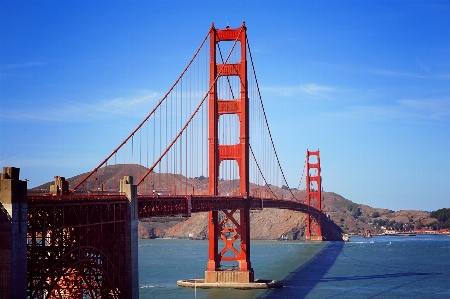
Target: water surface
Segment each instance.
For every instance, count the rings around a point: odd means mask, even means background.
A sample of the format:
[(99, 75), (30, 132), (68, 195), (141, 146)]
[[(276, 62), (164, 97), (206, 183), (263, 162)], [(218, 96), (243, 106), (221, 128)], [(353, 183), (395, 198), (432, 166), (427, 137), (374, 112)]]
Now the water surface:
[(390, 236), (368, 238), (352, 237), (348, 243), (338, 242), (299, 242), (251, 241), (251, 259), (256, 278), (282, 280), (285, 286), (281, 289), (265, 290), (227, 290), (221, 289), (206, 290), (177, 287), (176, 281), (180, 279), (203, 278), (207, 260), (208, 241), (167, 239), (139, 240), (139, 266), (140, 298), (359, 298), (450, 298), (450, 237), (439, 235), (418, 235), (414, 237)]

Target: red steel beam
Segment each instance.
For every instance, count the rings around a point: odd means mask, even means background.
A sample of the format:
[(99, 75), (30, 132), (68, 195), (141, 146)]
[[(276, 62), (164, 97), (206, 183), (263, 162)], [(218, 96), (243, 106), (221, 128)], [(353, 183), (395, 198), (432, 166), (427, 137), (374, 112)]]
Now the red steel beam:
[(82, 196), (61, 196), (57, 199), (53, 196), (29, 196), (28, 201), (27, 256), (28, 298), (59, 298), (67, 296), (71, 297), (69, 293), (77, 297), (89, 293), (89, 296), (102, 297), (106, 294), (112, 298), (126, 298), (128, 285), (124, 278), (127, 277), (127, 258), (124, 250), (127, 239), (126, 223), (128, 219), (127, 212), (128, 201), (122, 197), (93, 199)]

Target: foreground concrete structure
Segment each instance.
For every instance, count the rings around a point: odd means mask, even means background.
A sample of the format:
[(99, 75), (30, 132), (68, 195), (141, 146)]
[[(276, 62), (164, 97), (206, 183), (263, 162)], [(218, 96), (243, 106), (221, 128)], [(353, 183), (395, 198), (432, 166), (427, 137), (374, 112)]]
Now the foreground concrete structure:
[(120, 181), (120, 191), (126, 195), (128, 201), (126, 213), (127, 217), (127, 220), (125, 224), (126, 228), (125, 251), (125, 260), (127, 261), (125, 271), (127, 276), (126, 281), (128, 287), (126, 291), (126, 298), (139, 299), (139, 288), (138, 265), (138, 209), (137, 190), (137, 186), (133, 184), (133, 176), (125, 176), (123, 180)]
[(4, 167), (3, 171), (0, 175), (0, 299), (13, 298), (26, 298), (27, 282), (27, 217), (28, 213), (27, 200), (27, 182), (19, 179), (20, 169), (12, 167)]

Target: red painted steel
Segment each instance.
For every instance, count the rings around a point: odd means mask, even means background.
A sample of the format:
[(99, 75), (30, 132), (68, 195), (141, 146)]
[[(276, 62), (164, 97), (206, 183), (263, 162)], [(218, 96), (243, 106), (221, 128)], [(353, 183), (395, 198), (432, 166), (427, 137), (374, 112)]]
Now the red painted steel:
[[(320, 211), (322, 210), (322, 202), (321, 204), (322, 196), (321, 178), (320, 155), (320, 151), (311, 151), (307, 150), (306, 155), (306, 205), (313, 207)], [(320, 214), (308, 214), (306, 221), (306, 238), (311, 239), (312, 234), (320, 239), (322, 236), (321, 223), (321, 219)], [(312, 159), (316, 159), (315, 163), (311, 163)]]
[(260, 210), (264, 208), (269, 208), (288, 209), (310, 214), (317, 218), (321, 211), (304, 203), (295, 201), (255, 197), (246, 197), (213, 196), (203, 195), (181, 196), (156, 196), (138, 195), (139, 218), (145, 218), (159, 216), (187, 216), (191, 213), (230, 210), (248, 209), (255, 210)]
[(65, 196), (29, 196), (28, 201), (28, 224), (27, 239), (28, 253), (27, 257), (28, 277), (28, 288), (27, 292), (29, 298), (81, 298), (85, 296), (92, 298), (126, 298), (127, 283), (124, 281), (127, 265), (124, 249), (126, 240), (126, 210), (127, 200), (121, 197), (96, 199), (92, 198), (81, 198)]
[[(239, 169), (240, 195), (246, 200), (249, 195), (249, 111), (247, 83), (247, 68), (246, 49), (247, 41), (245, 24), (240, 28), (231, 30), (228, 26), (225, 30), (216, 29), (213, 25), (210, 31), (210, 82), (211, 86), (209, 94), (209, 194), (215, 196), (219, 195), (218, 186), (220, 163), (225, 160), (236, 160)], [(250, 223), (249, 208), (239, 208), (239, 220), (235, 219), (234, 211), (223, 210), (225, 217), (219, 224), (219, 216), (217, 211), (209, 211), (209, 259), (207, 263), (207, 271), (216, 271), (220, 269), (221, 261), (237, 261), (239, 266), (238, 270), (253, 272), (250, 260)], [(224, 114), (236, 114), (239, 119), (239, 143), (232, 145), (219, 145), (218, 130), (219, 117)], [(218, 98), (216, 81), (221, 76), (238, 76), (240, 80), (240, 99), (228, 101)], [(238, 42), (240, 43), (241, 59), (239, 63), (217, 63), (216, 46), (223, 41), (235, 41), (228, 58)], [(219, 253), (218, 242), (219, 237), (224, 241), (225, 246)], [(239, 240), (239, 251), (232, 245)], [(231, 252), (233, 256), (228, 258), (224, 256), (227, 251)], [(227, 225), (235, 226), (231, 230)]]

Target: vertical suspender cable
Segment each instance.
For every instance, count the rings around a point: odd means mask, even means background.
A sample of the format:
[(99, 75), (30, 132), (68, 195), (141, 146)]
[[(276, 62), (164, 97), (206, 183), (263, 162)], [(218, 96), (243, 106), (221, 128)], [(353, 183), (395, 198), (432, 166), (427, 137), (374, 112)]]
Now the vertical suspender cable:
[[(278, 166), (280, 170), (284, 181), (288, 187), (289, 187), (287, 180), (286, 180), (277, 155), (273, 141), (267, 119), (264, 109), (261, 96), (258, 85), (256, 75), (255, 76), (254, 74), (255, 79), (255, 83), (257, 87), (259, 97), (261, 106), (266, 124), (266, 125), (272, 146)], [(255, 74), (255, 70), (254, 66), (250, 49), (250, 45), (247, 39), (247, 44), (249, 51), (253, 72)], [(297, 200), (292, 192), (289, 188), (291, 194), (293, 198)]]

